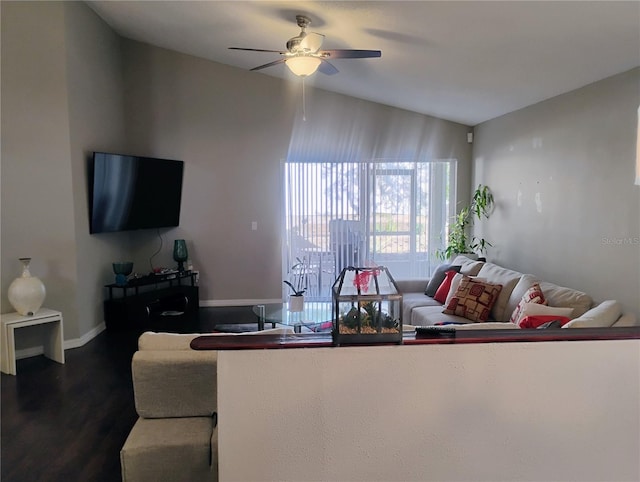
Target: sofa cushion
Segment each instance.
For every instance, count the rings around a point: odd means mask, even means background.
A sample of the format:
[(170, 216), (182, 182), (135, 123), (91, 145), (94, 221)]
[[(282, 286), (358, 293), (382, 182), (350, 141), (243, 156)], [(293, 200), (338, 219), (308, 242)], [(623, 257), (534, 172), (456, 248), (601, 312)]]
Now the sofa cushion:
[(513, 290), (523, 274), (516, 271), (505, 268), (492, 263), (484, 263), (477, 276), (484, 279), (489, 283), (503, 286), (498, 297), (492, 308), (490, 315), (493, 320), (498, 321), (508, 321), (512, 311), (506, 312), (506, 307)]
[(613, 300), (606, 300), (579, 317), (574, 319), (562, 327), (570, 328), (591, 327), (610, 327), (619, 319), (622, 314), (622, 308), (620, 302)]
[(426, 296), (434, 297), (438, 289), (446, 277), (446, 272), (452, 270), (459, 273), (461, 266), (459, 265), (455, 266), (449, 263), (445, 263), (438, 266), (432, 275), (426, 287), (425, 292)]
[(139, 416), (149, 418), (211, 416), (216, 412), (217, 402), (217, 351), (175, 350), (140, 350), (134, 353), (132, 360), (132, 371), (135, 407)]
[(501, 285), (480, 281), (465, 276), (461, 281), (459, 286), (448, 304), (443, 311), (444, 314), (450, 314), (463, 317), (472, 321), (486, 321), (489, 317), (492, 307), (496, 302), (502, 289)]
[(546, 305), (546, 300), (542, 291), (540, 287), (539, 283), (534, 283), (525, 293), (522, 297), (520, 301), (512, 313), (509, 322), (516, 323), (520, 317), (520, 314), (524, 306), (524, 304), (529, 303), (541, 304)]
[(520, 326), (521, 322), (527, 317), (538, 316), (551, 316), (566, 317), (570, 318), (572, 316), (573, 308), (567, 307), (555, 307), (532, 303), (525, 303), (519, 316), (519, 317), (514, 323)]
[(444, 314), (442, 305), (438, 304), (437, 305), (416, 307), (412, 310), (410, 319), (411, 325), (420, 326), (428, 326), (445, 323), (464, 323), (468, 321), (461, 317), (449, 314)]
[(559, 286), (549, 282), (543, 281), (540, 284), (549, 306), (568, 307), (573, 308), (572, 318), (580, 317), (592, 307), (593, 302), (592, 298), (583, 292), (569, 288)]
[(398, 287), (398, 291), (402, 293), (412, 293), (417, 292), (424, 294), (425, 290), (425, 287), (428, 283), (430, 279), (422, 277), (423, 278), (416, 278), (394, 279)]
[(482, 267), (485, 263), (482, 261), (475, 260), (463, 255), (459, 255), (450, 263), (453, 265), (461, 265), (460, 273), (470, 276), (476, 276)]
[(434, 306), (441, 310), (441, 304), (432, 298), (427, 296), (421, 292), (417, 293), (403, 293), (402, 305), (403, 309), (403, 323), (411, 324), (412, 320), (412, 313), (417, 307), (430, 306)]
[(217, 480), (217, 454), (212, 458), (212, 438), (216, 434), (214, 417), (191, 417), (187, 418), (138, 419), (121, 449), (120, 456), (123, 481), (151, 482), (164, 481), (168, 482)]
[(638, 326), (638, 319), (634, 313), (624, 313), (616, 320), (612, 327), (623, 327)]

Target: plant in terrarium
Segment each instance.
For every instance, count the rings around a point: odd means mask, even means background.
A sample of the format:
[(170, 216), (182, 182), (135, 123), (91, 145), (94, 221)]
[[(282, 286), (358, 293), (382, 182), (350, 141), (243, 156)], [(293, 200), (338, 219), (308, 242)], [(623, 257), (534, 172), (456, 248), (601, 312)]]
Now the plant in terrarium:
[(399, 323), (394, 318), (377, 307), (376, 302), (363, 302), (358, 309), (355, 305), (350, 308), (348, 312), (343, 315), (341, 321), (341, 331), (349, 333), (353, 332), (370, 333), (377, 333), (379, 329), (384, 332), (397, 330)]

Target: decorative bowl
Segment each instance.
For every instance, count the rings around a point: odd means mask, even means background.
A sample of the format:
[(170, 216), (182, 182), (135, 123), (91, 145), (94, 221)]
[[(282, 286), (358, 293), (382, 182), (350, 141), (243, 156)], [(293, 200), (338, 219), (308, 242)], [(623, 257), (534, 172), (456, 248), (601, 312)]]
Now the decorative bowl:
[(113, 270), (116, 275), (116, 279), (115, 280), (116, 284), (122, 286), (127, 284), (127, 277), (132, 273), (133, 267), (133, 262), (114, 262), (112, 264)]

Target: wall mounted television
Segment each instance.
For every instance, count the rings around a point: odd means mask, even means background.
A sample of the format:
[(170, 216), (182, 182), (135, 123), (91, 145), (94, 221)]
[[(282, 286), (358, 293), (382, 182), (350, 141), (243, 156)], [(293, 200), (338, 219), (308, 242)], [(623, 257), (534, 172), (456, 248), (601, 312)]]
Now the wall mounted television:
[(90, 233), (116, 232), (154, 228), (174, 227), (179, 225), (184, 164), (182, 161), (99, 152), (94, 152), (89, 172)]

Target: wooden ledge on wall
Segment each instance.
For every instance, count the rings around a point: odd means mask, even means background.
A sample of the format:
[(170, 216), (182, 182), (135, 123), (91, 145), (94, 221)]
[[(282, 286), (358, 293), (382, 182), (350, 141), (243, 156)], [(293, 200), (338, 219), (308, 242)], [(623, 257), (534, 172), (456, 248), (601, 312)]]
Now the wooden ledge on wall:
[[(417, 335), (413, 333), (405, 333), (403, 340), (403, 345), (458, 344), (494, 343), (531, 342), (617, 340), (640, 339), (640, 326), (633, 327), (607, 328), (578, 328), (574, 329), (530, 330), (497, 329), (485, 330), (457, 330), (454, 335), (441, 336), (437, 335)], [(247, 336), (230, 335), (226, 336), (201, 336), (194, 339), (191, 343), (191, 348), (195, 350), (231, 350), (256, 349), (311, 348), (330, 347), (334, 346), (331, 333), (305, 333), (301, 334), (258, 334)]]

